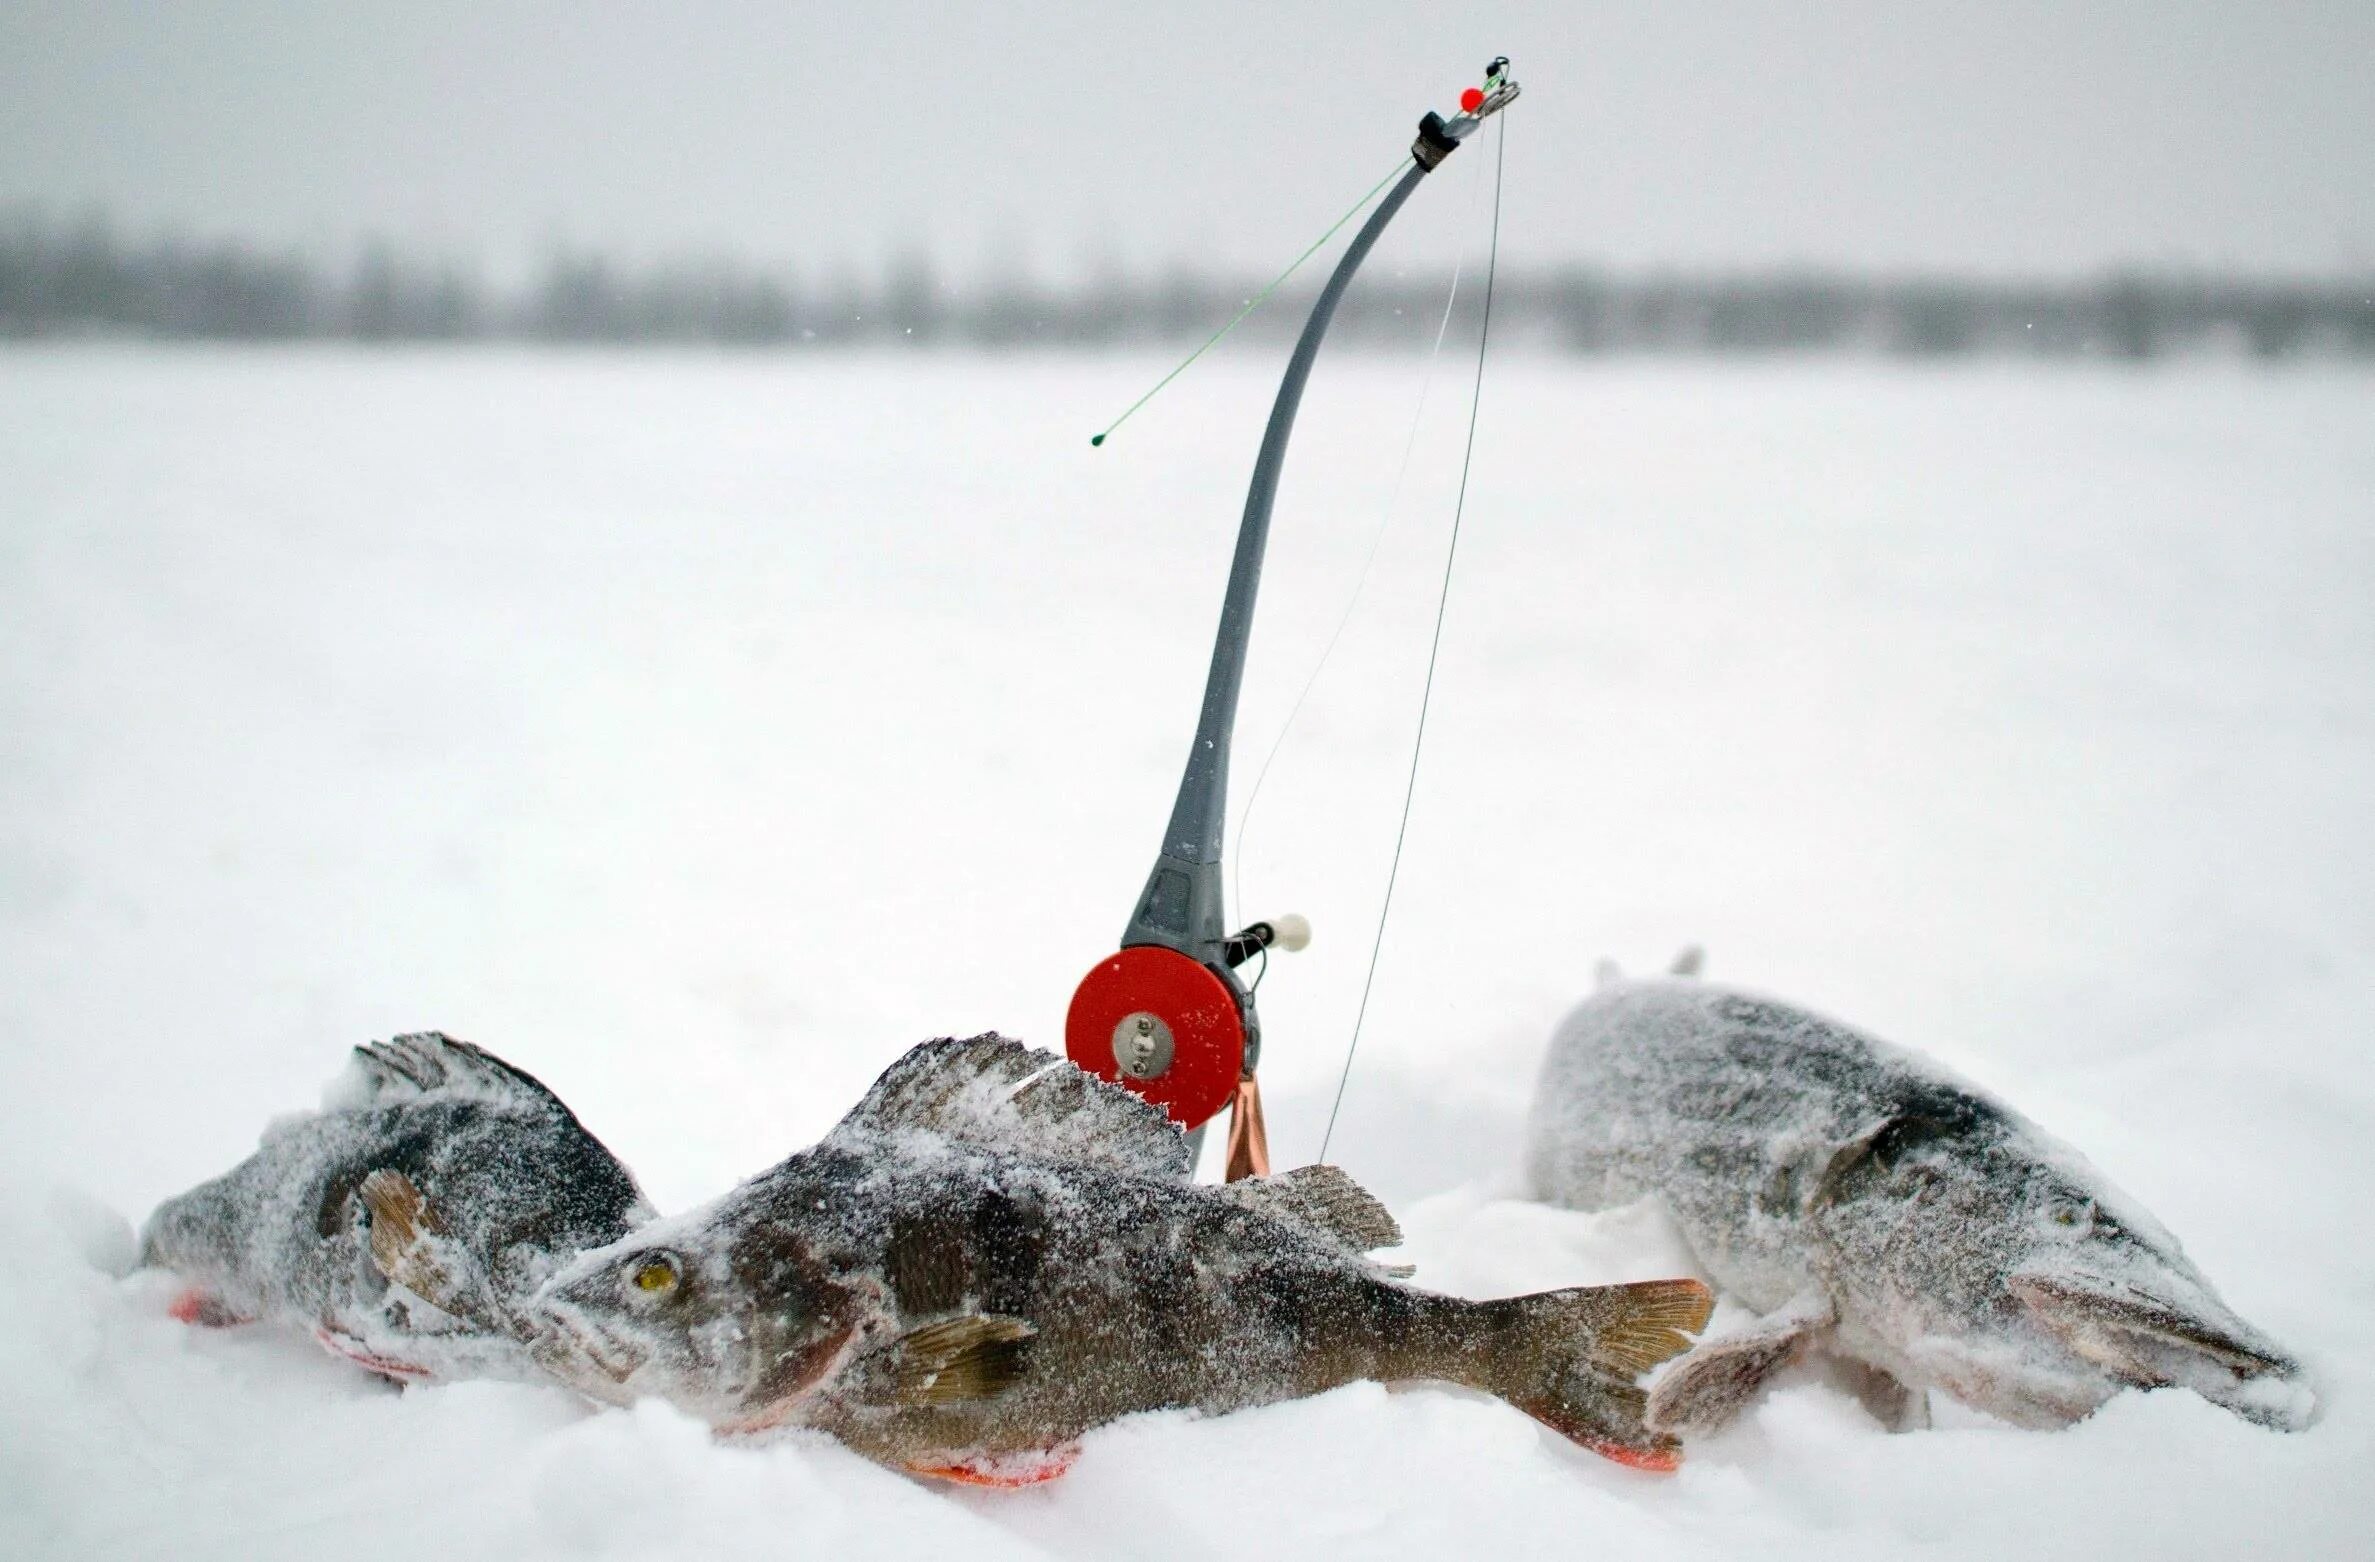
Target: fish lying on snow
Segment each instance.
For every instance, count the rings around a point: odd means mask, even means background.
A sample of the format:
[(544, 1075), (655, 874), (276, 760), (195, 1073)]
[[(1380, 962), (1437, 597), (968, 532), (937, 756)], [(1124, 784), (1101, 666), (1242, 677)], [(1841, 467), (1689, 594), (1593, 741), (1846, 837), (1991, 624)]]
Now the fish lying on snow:
[(1533, 1106), (1528, 1159), (1538, 1194), (1567, 1206), (1598, 1210), (1656, 1194), (1718, 1285), (1764, 1315), (1752, 1327), (1704, 1342), (1653, 1385), (1647, 1420), (1663, 1430), (1696, 1433), (1727, 1421), (1775, 1370), (1811, 1349), (1832, 1355), (1881, 1419), (1899, 1427), (1925, 1425), (1930, 1387), (2019, 1425), (2054, 1428), (2087, 1416), (2122, 1387), (2183, 1386), (2253, 1422), (2290, 1431), (2308, 1424), (2315, 1402), (2292, 1358), (2227, 1308), (2169, 1233), (2074, 1151), (1929, 1061), (1792, 1006), (1693, 981), (1615, 983), (1578, 1008), (1557, 1030)]
[[(159, 1206), (143, 1231), (143, 1263), (170, 1270), (190, 1284), (173, 1308), (184, 1321), (222, 1325), (270, 1319), (296, 1322), (332, 1351), (394, 1379), (538, 1374), (515, 1312), (566, 1258), (622, 1237), (653, 1215), (626, 1169), (537, 1080), (468, 1043), (431, 1032), (356, 1048), (348, 1071), (328, 1092), (323, 1110), (274, 1123), (255, 1154), (231, 1171)], [(400, 1251), (413, 1265), (418, 1291), (388, 1279), (388, 1257)]]
[(726, 1430), (812, 1427), (893, 1468), (982, 1484), (1021, 1485), (1062, 1473), (1077, 1434), (1133, 1412), (1180, 1406), (1215, 1413), (1319, 1392), (1355, 1380), (1440, 1379), (1493, 1392), (1582, 1444), (1629, 1464), (1670, 1469), (1677, 1444), (1645, 1427), (1636, 1376), (1683, 1348), (1711, 1305), (1697, 1280), (1571, 1290), (1478, 1303), (1402, 1286), (1364, 1253), (1400, 1240), (1392, 1218), (1339, 1170), (1319, 1166), (1223, 1187), (1192, 1183), (1189, 1144), (1160, 1111), (1050, 1055), (995, 1036), (925, 1043), (894, 1064), (830, 1136), (703, 1208), (653, 1224), (557, 1273), (532, 1306), (532, 1327), (565, 1344), (542, 1357), (592, 1396), (616, 1402), (656, 1394)]

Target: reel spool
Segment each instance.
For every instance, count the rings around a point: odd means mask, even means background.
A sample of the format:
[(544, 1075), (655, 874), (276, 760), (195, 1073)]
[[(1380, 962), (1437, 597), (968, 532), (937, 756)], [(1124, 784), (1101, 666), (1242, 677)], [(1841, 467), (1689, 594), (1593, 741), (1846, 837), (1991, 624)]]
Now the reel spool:
[(1217, 944), (1221, 965), (1207, 965), (1188, 953), (1162, 945), (1128, 945), (1093, 968), (1076, 989), (1066, 1020), (1066, 1053), (1080, 1068), (1126, 1088), (1159, 1107), (1193, 1133), (1231, 1102), (1259, 1056), (1259, 1035), (1249, 991), (1233, 975), (1236, 966), (1271, 948), (1292, 952), (1306, 948), (1312, 935), (1307, 918), (1290, 914), (1255, 923)]
[(1235, 984), (1183, 952), (1159, 946), (1127, 946), (1098, 964), (1082, 980), (1072, 999), (1066, 1021), (1066, 1054), (1082, 1069), (1133, 1091), (1191, 1131), (1208, 1121), (1230, 1102), (1245, 1067), (1247, 1031)]

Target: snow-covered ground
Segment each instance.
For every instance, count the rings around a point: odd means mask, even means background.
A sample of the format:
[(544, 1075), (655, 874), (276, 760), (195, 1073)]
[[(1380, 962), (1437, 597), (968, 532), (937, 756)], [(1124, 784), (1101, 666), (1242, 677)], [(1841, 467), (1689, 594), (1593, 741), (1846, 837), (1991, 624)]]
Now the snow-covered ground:
[[(1073, 982), (1118, 934), (1168, 810), (1274, 361), (1260, 351), (1196, 370), (1099, 453), (1085, 439), (1160, 368), (1143, 362), (17, 348), (0, 355), (0, 1554), (150, 1557), (1702, 1555), (2362, 1555), (2375, 1546), (2375, 1221), (2375, 377), (2340, 371), (1503, 362), (1492, 370), (1426, 765), (1376, 999), (1331, 1154), (1403, 1210), (1423, 1281), (1479, 1293), (1671, 1273), (1685, 1257), (1644, 1211), (1591, 1219), (1518, 1201), (1513, 1152), (1538, 1050), (1603, 955), (1640, 968), (1702, 941), (1714, 975), (1789, 996), (1945, 1058), (2075, 1142), (2173, 1227), (2237, 1308), (2312, 1364), (2327, 1410), (2306, 1435), (2266, 1433), (2180, 1394), (2127, 1395), (2070, 1433), (2010, 1432), (1967, 1412), (1893, 1438), (1809, 1376), (1658, 1480), (1590, 1459), (1488, 1399), (1368, 1387), (1212, 1421), (1157, 1415), (1097, 1433), (1065, 1482), (1009, 1496), (928, 1489), (823, 1445), (723, 1446), (661, 1407), (595, 1413), (552, 1391), (476, 1382), (395, 1394), (294, 1338), (176, 1326), (150, 1279), (116, 1280), (129, 1218), (244, 1155), (270, 1115), (310, 1104), (349, 1043), (431, 1025), (489, 1044), (550, 1082), (674, 1209), (816, 1136), (913, 1039), (993, 1027), (1054, 1043)], [(1272, 770), (1241, 852), (1246, 914), (1306, 911), (1319, 934), (1262, 987), (1274, 1147), (1283, 1163), (1316, 1154), (1383, 882), (1461, 430), (1448, 360), (1363, 606)], [(1322, 366), (1288, 470), (1242, 727), (1239, 798), (1344, 606), (1409, 428), (1420, 365), (1351, 355)]]

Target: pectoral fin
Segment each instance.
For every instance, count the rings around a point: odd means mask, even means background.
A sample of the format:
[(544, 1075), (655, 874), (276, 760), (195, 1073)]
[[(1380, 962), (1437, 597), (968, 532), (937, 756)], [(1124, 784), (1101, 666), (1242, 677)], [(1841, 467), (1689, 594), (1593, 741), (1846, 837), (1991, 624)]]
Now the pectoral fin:
[(1759, 1319), (1744, 1329), (1704, 1341), (1671, 1365), (1650, 1388), (1645, 1418), (1651, 1429), (1676, 1436), (1709, 1433), (1730, 1422), (1776, 1372), (1801, 1356), (1836, 1319), (1827, 1301), (1809, 1297)]
[(919, 1326), (897, 1340), (892, 1371), (894, 1396), (902, 1403), (912, 1405), (946, 1405), (992, 1398), (1012, 1387), (1026, 1370), (1037, 1330), (1021, 1319), (1000, 1315), (968, 1314)]
[(418, 1187), (400, 1171), (382, 1168), (369, 1173), (356, 1190), (370, 1213), (369, 1247), (372, 1260), (385, 1277), (439, 1306), (453, 1283), (428, 1245), (435, 1230), (435, 1218)]
[(488, 1316), (461, 1275), (459, 1257), (443, 1239), (444, 1226), (420, 1189), (400, 1171), (381, 1167), (364, 1178), (356, 1191), (370, 1214), (369, 1253), (381, 1274), (443, 1312), (490, 1332), (507, 1332), (501, 1320)]

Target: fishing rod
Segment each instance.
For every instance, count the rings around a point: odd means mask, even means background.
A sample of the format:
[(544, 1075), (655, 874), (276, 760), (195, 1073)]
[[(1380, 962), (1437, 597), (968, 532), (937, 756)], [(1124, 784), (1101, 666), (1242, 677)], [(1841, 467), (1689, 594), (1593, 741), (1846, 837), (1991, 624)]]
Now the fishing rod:
[(1225, 1105), (1232, 1109), (1225, 1175), (1232, 1180), (1269, 1171), (1257, 1078), (1262, 1036), (1252, 989), (1237, 975), (1240, 965), (1271, 948), (1300, 949), (1310, 930), (1301, 917), (1280, 917), (1227, 932), (1222, 857), (1229, 761), (1255, 602), (1282, 465), (1306, 383), (1341, 296), (1383, 232), (1419, 184), (1486, 120), (1520, 95), (1505, 56), (1488, 65), (1482, 85), (1465, 89), (1455, 115), (1424, 114), (1406, 167), (1354, 236), (1311, 308), (1274, 400), (1248, 490), (1194, 738), (1158, 855), (1123, 932), (1119, 951), (1096, 964), (1077, 986), (1066, 1017), (1066, 1048), (1076, 1065), (1140, 1094), (1198, 1137)]

